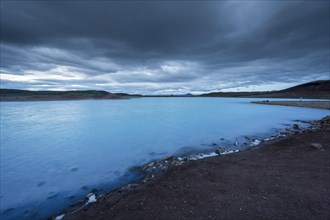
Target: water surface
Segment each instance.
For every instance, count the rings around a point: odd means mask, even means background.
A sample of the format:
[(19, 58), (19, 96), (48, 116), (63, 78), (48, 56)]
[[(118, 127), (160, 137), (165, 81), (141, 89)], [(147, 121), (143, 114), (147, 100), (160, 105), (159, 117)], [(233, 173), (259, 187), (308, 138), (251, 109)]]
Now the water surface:
[(197, 149), (201, 150), (210, 149), (213, 143), (224, 145), (232, 142), (246, 135), (259, 135), (264, 136), (282, 130), (295, 119), (310, 120), (319, 119), (327, 115), (330, 111), (305, 108), (251, 104), (250, 101), (258, 99), (218, 98), (140, 98), (125, 100), (50, 101), (26, 102), (1, 102), (1, 219), (43, 219), (51, 214), (59, 211), (82, 198), (93, 188), (108, 189), (135, 177), (127, 172), (129, 167), (142, 164), (151, 160), (164, 158), (165, 156), (183, 152), (183, 149)]

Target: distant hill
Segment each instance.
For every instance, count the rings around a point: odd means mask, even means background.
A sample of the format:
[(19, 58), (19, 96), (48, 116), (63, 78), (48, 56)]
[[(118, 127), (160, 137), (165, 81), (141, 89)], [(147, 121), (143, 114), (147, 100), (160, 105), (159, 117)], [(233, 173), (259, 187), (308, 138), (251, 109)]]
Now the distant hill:
[[(132, 95), (125, 93), (110, 93), (106, 91), (96, 90), (74, 91), (35, 91), (12, 89), (0, 89), (0, 101), (21, 101), (54, 100), (72, 100), (95, 99), (124, 99), (138, 97), (195, 97), (194, 95), (189, 93), (184, 95), (142, 96), (143, 95)], [(330, 80), (320, 80), (299, 85), (286, 89), (277, 91), (257, 92), (219, 92), (209, 93), (201, 95), (203, 97), (224, 97), (269, 98), (311, 98), (318, 99), (322, 98), (329, 99), (330, 97)]]
[(194, 97), (196, 96), (190, 93), (188, 93), (181, 96), (186, 97)]
[(330, 99), (330, 80), (320, 80), (298, 85), (287, 89), (275, 91), (259, 92), (219, 92), (209, 93), (200, 95), (206, 97), (236, 97), (267, 98), (301, 98), (299, 97), (306, 98), (313, 98), (317, 99), (324, 98)]
[(7, 89), (0, 89), (0, 101), (21, 101), (54, 100), (71, 100), (94, 99), (120, 99), (132, 97), (127, 94), (116, 94), (110, 93), (106, 91), (93, 90), (77, 91), (31, 91), (27, 90)]

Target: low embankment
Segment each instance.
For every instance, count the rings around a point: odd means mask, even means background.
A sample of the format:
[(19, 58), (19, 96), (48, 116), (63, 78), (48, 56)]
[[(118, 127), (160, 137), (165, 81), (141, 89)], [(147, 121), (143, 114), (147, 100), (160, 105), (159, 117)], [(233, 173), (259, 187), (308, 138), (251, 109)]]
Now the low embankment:
[(326, 109), (330, 109), (330, 101), (270, 101), (266, 100), (264, 101), (259, 101), (253, 102), (251, 103), (259, 104), (276, 105), (289, 106), (304, 107), (315, 108)]

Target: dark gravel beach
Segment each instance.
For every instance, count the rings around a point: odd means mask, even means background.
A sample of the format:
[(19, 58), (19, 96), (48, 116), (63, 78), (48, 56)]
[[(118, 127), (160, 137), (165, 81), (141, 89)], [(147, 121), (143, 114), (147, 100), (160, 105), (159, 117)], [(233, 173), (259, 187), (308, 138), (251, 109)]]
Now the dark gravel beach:
[(158, 175), (153, 179), (144, 184), (124, 190), (120, 190), (99, 198), (98, 201), (85, 207), (79, 211), (72, 214), (66, 214), (64, 219), (185, 219), (330, 219), (330, 128), (329, 119), (319, 124), (317, 130), (301, 131), (285, 139), (262, 143), (260, 147), (238, 153), (225, 156), (214, 157), (196, 161), (188, 161), (179, 166), (173, 166)]

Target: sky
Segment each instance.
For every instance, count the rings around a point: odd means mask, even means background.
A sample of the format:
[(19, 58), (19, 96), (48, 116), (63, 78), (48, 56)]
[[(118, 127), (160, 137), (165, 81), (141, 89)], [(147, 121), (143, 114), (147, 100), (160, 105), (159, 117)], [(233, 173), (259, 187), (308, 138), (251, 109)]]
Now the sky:
[(315, 80), (329, 79), (329, 1), (300, 1), (296, 0), (286, 1), (271, 1), (267, 0), (251, 1), (115, 1), (62, 0), (34, 1), (1, 0), (1, 55), (0, 80), (2, 88), (8, 88), (38, 90), (87, 90), (91, 89), (151, 95), (192, 93), (196, 94), (219, 91), (255, 91), (276, 90)]

